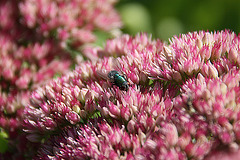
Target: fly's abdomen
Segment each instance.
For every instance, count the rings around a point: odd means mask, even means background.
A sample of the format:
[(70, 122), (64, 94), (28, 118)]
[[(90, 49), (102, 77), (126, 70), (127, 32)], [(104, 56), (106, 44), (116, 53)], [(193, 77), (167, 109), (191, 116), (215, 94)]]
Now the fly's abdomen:
[(115, 82), (115, 86), (116, 84), (119, 88), (120, 87), (125, 83), (127, 83), (126, 79), (122, 76), (121, 77), (118, 73), (117, 75), (114, 76), (116, 76), (115, 80), (114, 84)]

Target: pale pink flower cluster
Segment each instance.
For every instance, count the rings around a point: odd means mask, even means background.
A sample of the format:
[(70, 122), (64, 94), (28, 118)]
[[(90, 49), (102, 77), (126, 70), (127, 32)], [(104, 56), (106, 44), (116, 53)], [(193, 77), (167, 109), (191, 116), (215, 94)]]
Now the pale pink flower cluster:
[[(48, 80), (53, 78), (56, 73), (63, 73), (67, 71), (70, 65), (71, 60), (69, 56), (65, 53), (61, 52), (57, 52), (56, 48), (53, 47), (53, 42), (47, 41), (41, 44), (39, 43), (30, 44), (27, 46), (19, 46), (13, 39), (10, 35), (2, 34), (0, 32), (0, 68), (1, 72), (0, 74), (1, 78), (0, 87), (1, 92), (0, 95), (0, 111), (1, 109), (0, 118), (0, 126), (8, 130), (13, 131), (18, 128), (19, 124), (18, 125), (22, 113), (22, 109), (28, 104), (31, 90), (36, 88), (41, 85)], [(56, 59), (57, 56), (60, 59)]]
[(37, 34), (39, 34), (44, 37), (51, 37), (54, 35), (55, 37), (63, 47), (66, 47), (68, 41), (71, 41), (71, 46), (75, 48), (79, 47), (83, 44), (95, 41), (96, 37), (93, 31), (95, 30), (110, 31), (114, 29), (117, 29), (122, 26), (119, 15), (113, 7), (115, 0), (70, 0), (72, 1), (64, 0), (23, 0), (19, 5), (20, 13), (23, 17), (23, 23), (29, 28), (34, 28)]
[(116, 2), (112, 0), (76, 0), (72, 1), (32, 0), (24, 0), (20, 1), (14, 0), (4, 0), (0, 2), (0, 79), (0, 126), (8, 131), (14, 132), (19, 126), (21, 119), (23, 108), (28, 104), (31, 91), (42, 85), (47, 81), (53, 78), (54, 76), (63, 74), (69, 70), (70, 66), (75, 64), (77, 60), (67, 51), (77, 49), (84, 44), (95, 41), (96, 37), (94, 31), (97, 30), (107, 32), (117, 29), (121, 26), (120, 18), (113, 6)]
[(170, 41), (170, 45), (164, 48), (164, 52), (162, 52), (156, 60), (152, 63), (152, 67), (150, 68), (149, 73), (154, 76), (154, 78), (170, 80), (174, 80), (179, 82), (188, 78), (189, 77), (193, 77), (200, 73), (207, 77), (211, 78), (215, 78), (227, 72), (234, 66), (239, 66), (240, 58), (239, 53), (238, 55), (240, 49), (239, 45), (240, 41), (240, 37), (233, 33), (226, 30), (218, 32), (211, 33), (202, 31), (185, 34), (181, 35), (181, 37), (173, 37)]
[(206, 78), (199, 74), (197, 78), (188, 80), (181, 88), (181, 95), (180, 95), (174, 99), (174, 104), (176, 117), (175, 118), (174, 123), (179, 130), (179, 135), (181, 135), (181, 148), (186, 151), (189, 156), (194, 156), (202, 159), (204, 156), (210, 154), (211, 156), (213, 150), (221, 151), (221, 147), (227, 152), (233, 152), (239, 149), (239, 117), (240, 111), (239, 105), (240, 87), (239, 89), (240, 74), (239, 70), (234, 69), (227, 73), (217, 78)]

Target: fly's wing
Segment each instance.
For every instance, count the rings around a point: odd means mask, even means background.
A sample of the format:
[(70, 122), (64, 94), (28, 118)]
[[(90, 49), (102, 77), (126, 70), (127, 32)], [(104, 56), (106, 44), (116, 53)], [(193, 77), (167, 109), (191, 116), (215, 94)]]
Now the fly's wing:
[(120, 73), (122, 77), (123, 76), (125, 80), (126, 80), (128, 85), (129, 85), (128, 79), (129, 80), (126, 74), (124, 73), (127, 73), (123, 71), (124, 69), (123, 70), (124, 66), (123, 64), (125, 63), (121, 60), (122, 59), (118, 57), (118, 58), (113, 59), (112, 62), (114, 70), (118, 71), (119, 73), (119, 75)]
[(121, 66), (120, 59), (118, 58), (114, 58), (112, 61), (112, 65), (113, 69), (117, 71), (122, 75), (124, 75), (124, 73), (122, 69), (123, 66)]
[(101, 81), (98, 82), (104, 90), (108, 92), (110, 88), (110, 90), (114, 89), (112, 88), (114, 84), (114, 83), (113, 79), (111, 79), (108, 77), (109, 71), (105, 69), (101, 69), (103, 70), (97, 70), (96, 72), (99, 77), (99, 80)]
[(109, 58), (107, 64), (108, 62), (107, 66), (108, 65), (107, 69), (100, 69), (96, 71), (97, 75), (99, 75), (99, 77), (103, 78), (101, 79), (112, 81), (109, 76), (109, 75), (112, 71), (112, 75), (114, 70), (115, 70), (121, 74), (122, 74), (121, 66), (118, 59), (114, 58)]
[(96, 71), (97, 75), (100, 75), (98, 76), (105, 80), (108, 80), (108, 74), (107, 70), (103, 69), (102, 70), (98, 70)]

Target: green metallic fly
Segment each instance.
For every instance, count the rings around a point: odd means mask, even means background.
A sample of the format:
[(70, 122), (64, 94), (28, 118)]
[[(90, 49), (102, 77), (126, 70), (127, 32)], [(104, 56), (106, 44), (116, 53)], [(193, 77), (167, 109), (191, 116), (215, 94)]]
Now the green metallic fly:
[(118, 71), (114, 70), (113, 70), (109, 72), (108, 75), (109, 80), (112, 84), (113, 85), (117, 85), (115, 86), (119, 87), (120, 90), (128, 91), (129, 87), (129, 86), (126, 75), (121, 75)]
[(104, 69), (100, 71), (97, 71), (98, 75), (99, 75), (106, 80), (108, 80), (112, 85), (113, 87), (113, 85), (117, 86), (120, 90), (127, 91), (128, 91), (129, 87), (129, 83), (127, 79), (128, 79), (126, 75), (122, 73), (121, 68), (121, 67), (120, 63), (118, 59), (112, 59), (112, 61), (111, 61), (113, 65), (112, 69), (113, 67), (114, 69), (110, 71), (108, 71), (104, 70)]

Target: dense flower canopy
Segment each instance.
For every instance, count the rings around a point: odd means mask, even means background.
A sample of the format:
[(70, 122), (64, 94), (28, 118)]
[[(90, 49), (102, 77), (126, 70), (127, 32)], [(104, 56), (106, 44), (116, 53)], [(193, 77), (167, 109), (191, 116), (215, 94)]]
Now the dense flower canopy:
[(0, 145), (0, 159), (167, 159), (179, 160), (184, 159), (239, 159), (240, 153), (240, 36), (228, 30), (212, 32), (205, 31), (193, 32), (173, 37), (167, 42), (152, 38), (150, 34), (142, 33), (132, 36), (125, 34), (107, 40), (102, 48), (93, 45), (99, 34), (105, 33), (108, 38), (119, 33), (119, 29), (122, 25), (120, 18), (114, 7), (116, 0), (2, 0), (0, 4)]
[[(33, 92), (30, 105), (24, 111), (24, 130), (28, 135), (28, 139), (34, 142), (45, 141), (38, 150), (36, 158), (51, 159), (66, 159), (70, 158), (83, 159), (203, 159), (213, 159), (222, 155), (229, 158), (238, 156), (240, 131), (239, 127), (240, 103), (240, 72), (239, 68), (240, 36), (226, 30), (218, 32), (206, 32), (202, 31), (185, 34), (172, 38), (169, 45), (158, 40), (154, 40), (146, 34), (139, 34), (134, 37), (126, 35), (107, 41), (104, 48), (89, 48), (84, 51), (104, 58), (101, 59), (83, 62), (73, 71), (60, 78), (52, 81)], [(120, 90), (117, 86), (112, 84), (106, 74), (112, 70), (117, 70), (121, 73), (126, 75), (130, 88), (126, 91)]]

